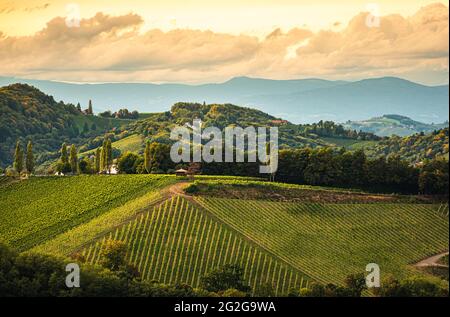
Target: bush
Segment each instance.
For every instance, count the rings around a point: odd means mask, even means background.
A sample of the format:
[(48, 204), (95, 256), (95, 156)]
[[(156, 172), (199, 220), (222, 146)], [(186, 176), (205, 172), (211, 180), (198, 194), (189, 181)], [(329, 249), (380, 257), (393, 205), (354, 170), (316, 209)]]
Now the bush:
[(247, 297), (248, 295), (247, 293), (240, 291), (236, 289), (230, 288), (232, 289), (229, 289), (219, 293), (220, 296), (223, 297)]
[(126, 152), (118, 161), (118, 169), (120, 173), (132, 174), (136, 174), (136, 168), (137, 168), (136, 164), (137, 160), (138, 162), (139, 156), (135, 154), (130, 152)]
[(185, 193), (189, 194), (193, 194), (199, 192), (200, 189), (199, 188), (198, 184), (195, 182), (191, 184), (184, 189)]
[(242, 292), (249, 293), (252, 289), (247, 285), (245, 284), (243, 270), (240, 266), (236, 265), (227, 264), (221, 268), (213, 271), (201, 278), (201, 286), (206, 290), (212, 292), (216, 292), (225, 291), (229, 289), (235, 289)]
[(382, 282), (380, 287), (374, 291), (375, 295), (383, 297), (443, 297), (448, 296), (448, 284), (447, 282), (434, 277), (417, 276), (413, 276), (402, 281), (398, 280), (391, 276), (387, 276)]

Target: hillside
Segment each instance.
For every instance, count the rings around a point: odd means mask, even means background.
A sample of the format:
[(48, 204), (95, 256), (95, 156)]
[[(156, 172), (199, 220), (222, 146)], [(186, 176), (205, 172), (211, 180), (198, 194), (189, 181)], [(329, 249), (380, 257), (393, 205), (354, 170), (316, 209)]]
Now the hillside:
[(409, 136), (414, 134), (423, 132), (426, 133), (430, 133), (436, 130), (439, 130), (449, 126), (448, 121), (441, 124), (429, 124), (416, 121), (404, 116), (398, 115), (383, 115), (383, 116), (361, 121), (348, 121), (342, 125), (347, 129), (368, 132), (381, 136), (390, 136), (395, 135), (403, 137), (404, 136)]
[[(341, 284), (348, 274), (363, 272), (367, 263), (377, 262), (386, 273), (402, 278), (418, 273), (409, 265), (428, 256), (448, 249), (448, 205), (414, 203), (413, 199), (399, 199), (395, 197), (312, 187), (271, 183), (271, 187), (281, 186), (279, 193), (286, 193), (285, 187), (289, 189), (290, 202), (268, 201), (266, 192), (236, 199), (211, 197), (208, 191), (199, 196), (190, 196), (183, 192), (184, 184), (174, 184), (177, 180), (171, 176), (125, 175), (121, 176), (87, 176), (36, 178), (0, 187), (1, 220), (0, 233), (2, 239), (20, 249), (62, 256), (70, 256), (89, 263), (99, 263), (101, 251), (106, 239), (123, 240), (127, 246), (127, 260), (138, 268), (142, 278), (167, 283), (186, 283), (197, 287), (201, 276), (227, 263), (242, 265), (246, 279), (256, 295), (266, 285), (271, 285), (276, 295), (286, 295), (290, 288), (298, 289), (312, 281)], [(222, 181), (230, 182), (230, 178), (214, 177), (202, 177), (202, 182), (220, 186)], [(313, 197), (324, 195), (325, 190), (330, 199), (314, 203)], [(244, 187), (253, 185), (242, 178), (235, 178)], [(16, 197), (30, 197), (22, 201)], [(249, 191), (260, 191), (256, 186)]]
[(34, 151), (37, 155), (37, 164), (42, 163), (52, 157), (52, 152), (57, 151), (63, 142), (79, 144), (83, 144), (95, 137), (113, 129), (120, 133), (120, 128), (128, 124), (131, 120), (114, 119), (82, 114), (73, 104), (66, 104), (62, 102), (56, 102), (54, 98), (29, 85), (19, 84), (15, 84), (0, 88), (0, 137), (0, 166), (6, 166), (12, 163), (14, 148), (17, 140), (21, 140), (24, 147), (29, 140), (33, 140)]
[(170, 176), (165, 177), (137, 175), (133, 177), (125, 175), (120, 177), (82, 176), (69, 178), (53, 177), (41, 177), (0, 187), (0, 236), (3, 241), (11, 244), (20, 251), (28, 249), (70, 229), (137, 198), (151, 191), (155, 191), (169, 184), (174, 179)]
[(431, 87), (418, 84), (398, 78), (390, 77), (367, 79), (353, 82), (343, 81), (332, 81), (317, 79), (277, 80), (243, 77), (233, 78), (225, 82), (197, 85), (172, 84), (130, 83), (79, 84), (5, 77), (0, 77), (0, 86), (17, 82), (28, 83), (67, 102), (87, 104), (88, 100), (92, 98), (96, 112), (107, 110), (117, 110), (122, 107), (136, 109), (140, 112), (163, 112), (169, 110), (170, 105), (180, 101), (215, 103), (230, 103), (248, 106), (286, 119), (294, 123), (312, 123), (320, 119), (341, 122), (381, 116), (387, 113), (396, 113), (429, 123), (437, 119), (444, 120), (449, 119), (448, 104), (448, 85)]
[(178, 196), (167, 201), (163, 204), (114, 230), (100, 240), (83, 249), (80, 254), (90, 263), (99, 263), (101, 251), (107, 239), (112, 239), (125, 241), (129, 247), (128, 260), (137, 267), (143, 279), (159, 281), (165, 283), (185, 283), (195, 287), (199, 285), (200, 277), (213, 270), (226, 264), (240, 264), (244, 269), (244, 275), (253, 290), (257, 291), (266, 282), (275, 286), (275, 294), (282, 295), (287, 294), (289, 289), (305, 287), (310, 279), (298, 270), (287, 264), (250, 241), (244, 236), (239, 234), (232, 228), (222, 223), (207, 212), (199, 210), (198, 206), (192, 204), (188, 201)]
[(418, 163), (422, 162), (426, 159), (430, 160), (437, 157), (440, 157), (448, 160), (449, 146), (449, 128), (444, 129), (427, 134), (421, 133), (405, 137), (394, 136), (390, 138), (382, 140), (372, 147), (367, 147), (365, 150), (368, 156), (375, 157), (381, 156), (398, 155), (404, 159), (411, 163)]
[[(228, 104), (210, 104), (188, 103), (180, 102), (173, 105), (170, 111), (162, 113), (156, 113), (149, 116), (144, 120), (131, 123), (129, 127), (129, 132), (146, 136), (151, 141), (166, 143), (169, 142), (170, 132), (175, 125), (182, 125), (186, 123), (192, 124), (193, 119), (201, 119), (203, 124), (203, 128), (211, 126), (217, 127), (221, 129), (231, 125), (236, 125), (244, 128), (250, 126), (263, 126), (268, 127), (275, 126), (279, 128), (279, 147), (300, 147), (335, 146), (335, 142), (347, 140), (352, 140), (356, 143), (366, 140), (377, 140), (380, 138), (368, 133), (345, 130), (342, 126), (337, 125), (330, 121), (323, 121), (313, 124), (294, 124), (280, 118), (275, 117), (261, 111), (255, 109)], [(334, 139), (326, 140), (327, 136)]]
[[(342, 283), (347, 275), (362, 271), (367, 263), (376, 263), (383, 267), (384, 272), (400, 276), (407, 273), (406, 267), (409, 263), (420, 260), (425, 254), (432, 254), (448, 248), (448, 220), (439, 216), (433, 206), (402, 204), (395, 205), (385, 204), (307, 204), (277, 203), (260, 201), (206, 198), (200, 198), (196, 200), (220, 219), (251, 239), (258, 242), (264, 247), (313, 278), (325, 283)], [(428, 234), (432, 230), (434, 239), (429, 239)], [(413, 239), (409, 238), (413, 234)]]

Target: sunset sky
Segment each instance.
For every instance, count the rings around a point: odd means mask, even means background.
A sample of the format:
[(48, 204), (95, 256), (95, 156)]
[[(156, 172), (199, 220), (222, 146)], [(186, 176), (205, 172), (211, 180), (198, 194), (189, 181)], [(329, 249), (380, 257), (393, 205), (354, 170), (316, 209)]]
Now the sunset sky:
[(0, 0), (0, 76), (11, 76), (79, 82), (182, 82), (189, 83), (220, 82), (235, 76), (246, 76), (283, 79), (315, 77), (329, 79), (346, 79), (355, 80), (369, 77), (396, 76), (431, 85), (448, 83), (448, 1), (407, 0), (347, 1), (279, 0), (229, 0), (225, 1), (187, 0), (143, 1), (137, 0), (117, 1), (97, 0), (65, 1), (61, 0)]

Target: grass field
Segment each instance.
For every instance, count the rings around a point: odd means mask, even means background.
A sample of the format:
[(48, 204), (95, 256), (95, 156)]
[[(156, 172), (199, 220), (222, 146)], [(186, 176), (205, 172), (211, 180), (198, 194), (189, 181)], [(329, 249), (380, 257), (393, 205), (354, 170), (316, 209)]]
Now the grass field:
[(365, 147), (368, 147), (376, 145), (379, 142), (375, 141), (364, 141), (352, 139), (338, 138), (328, 138), (324, 137), (323, 140), (332, 145), (340, 147), (343, 147), (350, 150), (354, 150), (361, 149)]
[(170, 283), (182, 282), (197, 287), (201, 277), (206, 273), (227, 263), (239, 264), (245, 269), (245, 278), (253, 290), (257, 291), (259, 286), (268, 283), (275, 286), (276, 295), (286, 294), (291, 287), (299, 288), (306, 285), (308, 279), (304, 274), (274, 257), (227, 226), (222, 224), (209, 215), (192, 206), (188, 201), (178, 196), (157, 207), (152, 211), (141, 215), (134, 220), (117, 228), (108, 235), (85, 249), (82, 254), (88, 262), (95, 263), (99, 261), (99, 256), (105, 239), (110, 238), (125, 241), (129, 247), (128, 258), (130, 262), (137, 266), (144, 279)]
[[(302, 287), (311, 281), (340, 284), (347, 275), (358, 272), (364, 273), (366, 264), (375, 262), (380, 265), (382, 277), (390, 273), (401, 279), (418, 272), (411, 264), (448, 249), (449, 227), (448, 205), (411, 203), (402, 197), (391, 198), (385, 195), (380, 196), (354, 191), (262, 182), (255, 179), (199, 176), (194, 184), (199, 188), (196, 196), (180, 196), (182, 185), (173, 186), (179, 178), (162, 175), (96, 175), (65, 177), (33, 177), (23, 181), (0, 178), (0, 239), (20, 251), (29, 250), (61, 256), (81, 254), (91, 263), (97, 263), (105, 238), (122, 239), (129, 247), (128, 260), (135, 264), (145, 279), (169, 283), (186, 283), (195, 287), (199, 285), (200, 278), (208, 272), (225, 264), (240, 264), (244, 269), (246, 279), (256, 294), (266, 284), (272, 285), (277, 295), (286, 295), (289, 289)], [(314, 202), (317, 196), (320, 202)]]
[(97, 130), (101, 131), (105, 130), (109, 130), (115, 127), (117, 128), (124, 127), (134, 120), (123, 119), (109, 118), (104, 118), (99, 116), (83, 115), (78, 116), (74, 117), (75, 123), (80, 131), (83, 131), (84, 124), (87, 123), (90, 130), (92, 126), (95, 123)]
[(158, 190), (173, 181), (173, 177), (145, 175), (117, 175), (113, 177), (105, 176), (48, 177), (33, 177), (28, 180), (14, 183), (0, 188), (0, 239), (13, 246), (20, 251), (26, 250), (74, 227), (90, 220), (116, 207), (145, 194), (150, 191)]
[(326, 283), (341, 283), (349, 273), (364, 272), (366, 264), (373, 262), (379, 264), (383, 274), (390, 273), (402, 278), (408, 271), (407, 266), (425, 257), (448, 249), (449, 227), (448, 217), (437, 211), (439, 206), (412, 204), (308, 204), (250, 201), (230, 199), (197, 197), (196, 201), (220, 219), (290, 264), (316, 280)]
[[(133, 152), (137, 153), (142, 148), (144, 144), (144, 140), (142, 136), (135, 134), (114, 142), (111, 144), (113, 148), (117, 148), (118, 149), (123, 153), (127, 151)], [(96, 149), (92, 149), (90, 150), (79, 154), (82, 156), (89, 154), (95, 153)]]

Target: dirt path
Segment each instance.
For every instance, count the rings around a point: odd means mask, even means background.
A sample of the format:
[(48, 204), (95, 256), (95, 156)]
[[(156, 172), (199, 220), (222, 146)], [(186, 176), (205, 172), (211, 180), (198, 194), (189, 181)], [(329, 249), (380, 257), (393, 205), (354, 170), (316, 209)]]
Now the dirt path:
[(447, 268), (449, 266), (442, 264), (438, 263), (439, 260), (446, 255), (450, 254), (448, 253), (450, 252), (446, 251), (433, 256), (427, 258), (422, 260), (414, 265), (414, 266), (419, 267), (443, 267)]

